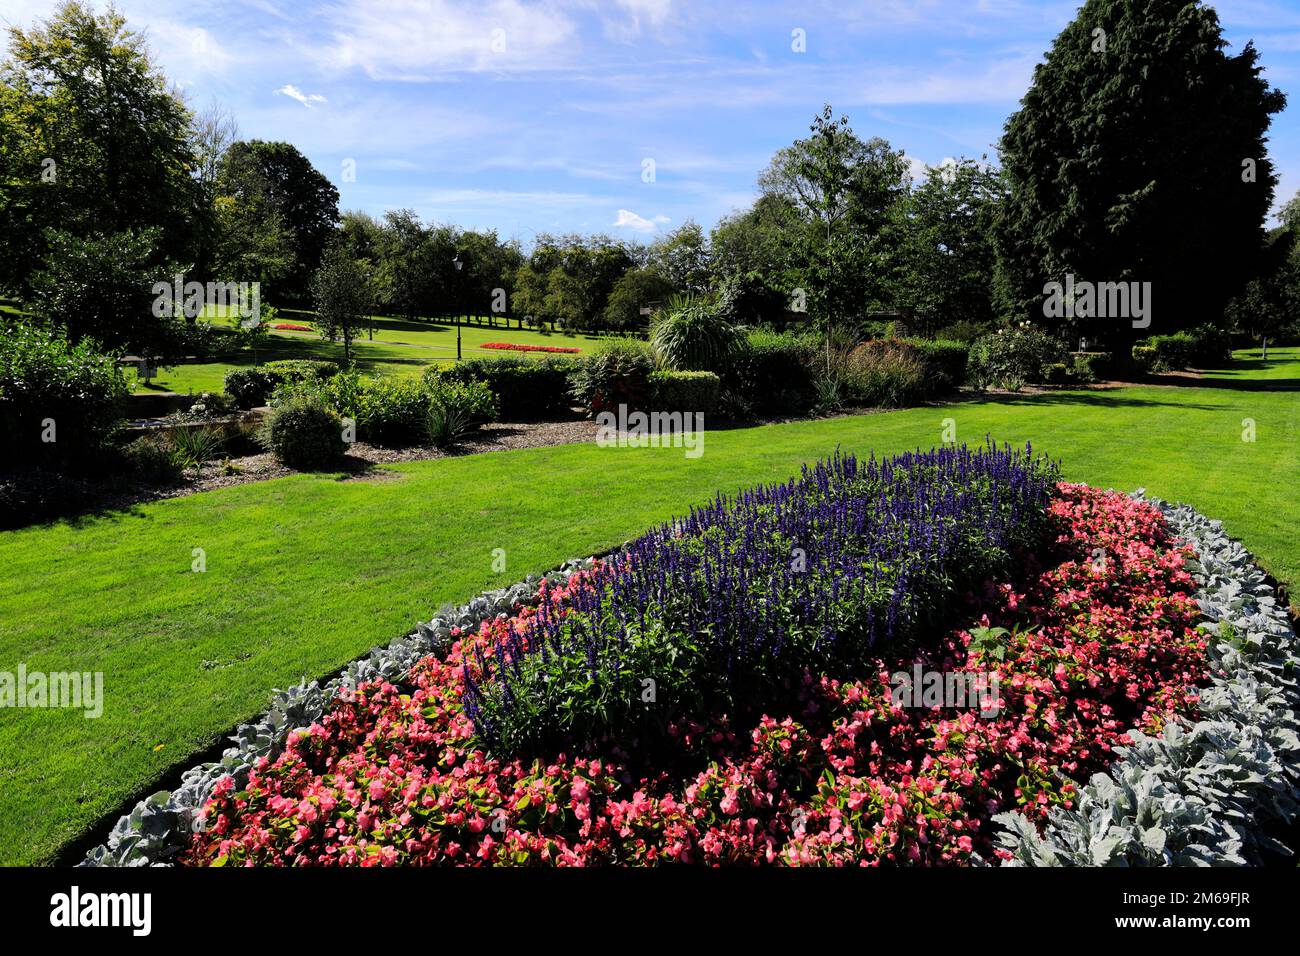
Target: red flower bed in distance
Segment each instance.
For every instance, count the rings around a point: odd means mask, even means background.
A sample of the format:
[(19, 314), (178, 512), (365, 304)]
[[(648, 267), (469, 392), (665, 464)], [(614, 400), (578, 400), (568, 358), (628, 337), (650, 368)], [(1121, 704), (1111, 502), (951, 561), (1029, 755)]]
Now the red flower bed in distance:
[(580, 354), (581, 350), (577, 348), (505, 343), (494, 342), (485, 344), (480, 347), (486, 349), (507, 350), (525, 352), (539, 352), (561, 354)]
[[(321, 723), (293, 736), (279, 759), (260, 762), (242, 793), (227, 778), (219, 783), (183, 862), (193, 865), (626, 864), (656, 863), (825, 865), (958, 864), (993, 856), (991, 815), (1017, 807), (1036, 819), (1074, 795), (1053, 771), (1081, 780), (1105, 766), (1132, 726), (1155, 732), (1175, 713), (1192, 715), (1208, 663), (1185, 558), (1156, 509), (1123, 495), (1062, 483), (1050, 507), (1058, 541), (1046, 567), (1029, 557), (1021, 585), (990, 581), (983, 593), (967, 595), (969, 628), (950, 631), (920, 655), (882, 656), (877, 674), (844, 683), (805, 673), (795, 712), (765, 715), (752, 726), (733, 726), (725, 715), (670, 730), (681, 751), (701, 769), (676, 777), (664, 772), (627, 778), (625, 752), (556, 753), (546, 760), (498, 759), (478, 750), (460, 696), (477, 647), (489, 647), (536, 610), (460, 635), (445, 661), (428, 657), (412, 671), (409, 688), (374, 682), (339, 698)], [(891, 675), (918, 665), (930, 670), (979, 672), (998, 679), (999, 699), (995, 717), (970, 709), (903, 706), (892, 693)], [(580, 574), (565, 587), (540, 594), (557, 611), (587, 580)]]
[(287, 330), (309, 332), (313, 331), (311, 327), (305, 325), (290, 323), (278, 323), (272, 325), (271, 328), (279, 330)]

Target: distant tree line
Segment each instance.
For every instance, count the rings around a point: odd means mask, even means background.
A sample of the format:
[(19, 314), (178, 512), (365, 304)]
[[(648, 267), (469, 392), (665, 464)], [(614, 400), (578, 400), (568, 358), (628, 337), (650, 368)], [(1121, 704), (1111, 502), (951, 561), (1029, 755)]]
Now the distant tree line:
[[(692, 220), (646, 244), (604, 236), (540, 235), (527, 248), (494, 233), (421, 220), (413, 210), (340, 213), (338, 189), (291, 144), (242, 139), (232, 116), (217, 106), (196, 113), (168, 82), (122, 17), (70, 1), (34, 30), (10, 29), (9, 55), (0, 73), (0, 290), (32, 304), (36, 314), (111, 348), (149, 348), (174, 333), (148, 309), (150, 284), (160, 278), (260, 282), (264, 300), (311, 305), (314, 277), (329, 255), (332, 289), (343, 275), (366, 285), (356, 302), (408, 319), (472, 315), (576, 331), (645, 332), (649, 314), (676, 295), (706, 299), (737, 325), (810, 325), (832, 340), (884, 314), (918, 334), (969, 337), (1000, 322), (1051, 324), (1043, 309), (1044, 284), (1070, 274), (1085, 280), (1152, 283), (1159, 333), (1211, 322), (1274, 339), (1294, 324), (1300, 277), (1294, 200), (1272, 234), (1264, 228), (1277, 180), (1264, 137), (1286, 99), (1264, 81), (1253, 45), (1229, 56), (1213, 9), (1181, 0), (1087, 0), (1047, 55), (999, 144), (999, 164), (986, 157), (951, 159), (915, 178), (908, 158), (880, 137), (862, 138), (826, 105), (804, 137), (778, 150), (757, 180), (757, 200), (706, 230)], [(1063, 340), (1087, 337), (1121, 348), (1139, 333), (1123, 320), (1077, 317), (1052, 327)]]

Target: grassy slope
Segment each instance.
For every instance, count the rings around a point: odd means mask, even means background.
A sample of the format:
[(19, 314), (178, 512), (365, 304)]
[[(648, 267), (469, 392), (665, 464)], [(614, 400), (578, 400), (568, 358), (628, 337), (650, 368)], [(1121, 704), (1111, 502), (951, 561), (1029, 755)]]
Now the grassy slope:
[[(453, 361), (456, 353), (456, 330), (454, 325), (408, 321), (377, 317), (374, 321), (374, 342), (369, 341), (367, 330), (354, 344), (358, 365), (364, 371), (398, 377), (415, 377), (429, 364)], [(325, 341), (316, 333), (273, 331), (256, 355), (248, 353), (238, 361), (178, 365), (160, 370), (150, 389), (185, 393), (223, 390), (225, 373), (236, 367), (247, 367), (276, 359), (303, 358), (340, 360), (342, 345)], [(462, 326), (462, 354), (466, 357), (516, 355), (521, 354), (481, 348), (487, 342), (552, 346), (588, 350), (599, 339), (586, 335), (543, 334), (530, 329), (504, 328), (499, 323), (497, 327)], [(312, 313), (283, 310), (280, 321), (294, 324), (311, 323)], [(219, 328), (227, 328), (225, 319), (210, 319)], [(139, 392), (147, 389), (142, 385), (136, 385)]]
[[(1300, 460), (1300, 349), (1230, 371), (1200, 387), (1143, 387), (1104, 392), (1073, 392), (710, 433), (701, 459), (689, 460), (673, 449), (601, 449), (588, 445), (518, 451), (394, 466), (373, 481), (340, 481), (328, 476), (297, 476), (142, 506), (125, 513), (0, 534), (0, 669), (104, 671), (106, 707), (99, 721), (64, 711), (6, 711), (0, 721), (0, 863), (45, 861), (123, 799), (265, 707), (271, 688), (329, 671), (430, 616), (436, 606), (620, 541), (716, 492), (787, 476), (835, 448), (881, 454), (938, 443), (945, 418), (954, 418), (960, 441), (1028, 441), (1064, 460), (1066, 477), (1127, 490), (1140, 486), (1221, 517), (1283, 581), (1300, 582), (1293, 490)], [(507, 549), (508, 571), (491, 573), (492, 549)], [(207, 573), (191, 573), (191, 551), (206, 549)], [(1256, 420), (1257, 442), (1240, 440), (1244, 418)]]

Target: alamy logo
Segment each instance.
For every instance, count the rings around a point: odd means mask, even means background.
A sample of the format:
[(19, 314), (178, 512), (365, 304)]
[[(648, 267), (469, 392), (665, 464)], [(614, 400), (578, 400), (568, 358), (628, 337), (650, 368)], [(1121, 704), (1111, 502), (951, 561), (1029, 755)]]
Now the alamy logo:
[(159, 318), (182, 316), (192, 319), (205, 315), (210, 309), (223, 318), (238, 314), (243, 328), (257, 327), (261, 318), (260, 283), (234, 282), (209, 282), (205, 284), (195, 281), (185, 282), (179, 273), (172, 283), (158, 282), (151, 287), (154, 294), (153, 314)]
[(608, 410), (596, 415), (598, 447), (667, 447), (684, 448), (686, 459), (700, 458), (704, 450), (704, 413), (629, 411), (627, 405), (619, 405), (617, 414)]
[(69, 893), (56, 893), (50, 899), (51, 907), (50, 926), (61, 928), (96, 927), (130, 927), (136, 937), (148, 936), (151, 931), (151, 893), (113, 893), (81, 892), (75, 884)]
[(902, 708), (945, 708), (962, 709), (977, 707), (980, 717), (994, 718), (1000, 713), (999, 675), (995, 672), (989, 674), (973, 671), (945, 671), (927, 670), (918, 662), (911, 673), (900, 671), (890, 675), (891, 692), (890, 696), (894, 706)]
[(49, 708), (84, 709), (84, 718), (91, 719), (103, 716), (103, 672), (52, 672), (28, 671), (25, 664), (20, 664), (16, 672), (0, 671), (0, 708)]
[(1043, 306), (1044, 315), (1049, 318), (1110, 319), (1131, 319), (1133, 328), (1144, 329), (1151, 325), (1151, 282), (1110, 282), (1094, 283), (1075, 279), (1074, 274), (1066, 274), (1064, 283), (1053, 281), (1044, 284), (1043, 292), (1046, 297)]

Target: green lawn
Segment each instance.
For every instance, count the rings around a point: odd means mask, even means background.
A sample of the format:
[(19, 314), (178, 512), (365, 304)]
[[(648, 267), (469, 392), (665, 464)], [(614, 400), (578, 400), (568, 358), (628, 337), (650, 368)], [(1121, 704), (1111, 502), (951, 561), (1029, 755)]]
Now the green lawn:
[[(680, 449), (603, 449), (588, 445), (525, 450), (392, 466), (373, 481), (302, 475), (140, 506), (127, 512), (0, 534), (0, 670), (103, 671), (106, 703), (98, 721), (67, 711), (11, 710), (0, 720), (0, 863), (44, 862), (122, 801), (265, 707), (271, 688), (331, 670), (429, 617), (438, 605), (616, 543), (723, 490), (786, 477), (835, 449), (882, 454), (939, 443), (946, 418), (954, 419), (960, 441), (1027, 441), (1061, 459), (1068, 478), (1186, 501), (1225, 522), (1284, 582), (1300, 582), (1300, 539), (1295, 530), (1294, 490), (1300, 469), (1300, 348), (1241, 363), (1194, 386), (1144, 387), (1017, 396), (857, 417), (711, 432), (702, 457), (688, 461)], [(192, 548), (206, 550), (207, 572), (191, 572)], [(494, 548), (507, 551), (507, 573), (491, 573)], [(1255, 442), (1241, 440), (1246, 418), (1254, 421)]]
[[(353, 345), (358, 367), (368, 373), (401, 377), (416, 377), (430, 364), (453, 362), (456, 355), (456, 325), (440, 322), (412, 322), (383, 317), (373, 317), (373, 342), (367, 328)], [(134, 381), (134, 371), (129, 371), (136, 391), (170, 391), (185, 393), (223, 390), (225, 374), (234, 367), (249, 367), (269, 361), (289, 358), (342, 359), (342, 344), (325, 341), (317, 332), (271, 331), (263, 346), (232, 361), (178, 365), (161, 369), (149, 386)], [(543, 334), (531, 329), (505, 328), (499, 318), (495, 327), (463, 325), (461, 331), (463, 357), (515, 355), (523, 354), (481, 348), (486, 343), (493, 342), (589, 349), (601, 339), (590, 335)], [(281, 309), (280, 323), (310, 324), (314, 317), (312, 313)], [(204, 320), (220, 328), (229, 328), (226, 319), (214, 316)]]

